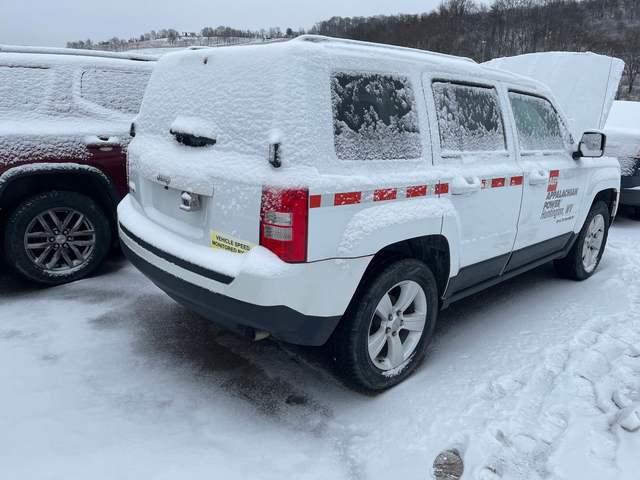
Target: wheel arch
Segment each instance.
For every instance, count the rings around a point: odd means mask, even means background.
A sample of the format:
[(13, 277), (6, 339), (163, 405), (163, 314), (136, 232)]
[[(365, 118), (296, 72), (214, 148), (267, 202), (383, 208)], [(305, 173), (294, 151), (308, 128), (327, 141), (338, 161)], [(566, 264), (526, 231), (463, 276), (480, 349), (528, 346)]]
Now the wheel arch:
[(54, 190), (64, 190), (77, 192), (92, 198), (103, 210), (109, 219), (112, 229), (112, 234), (116, 234), (116, 209), (119, 197), (113, 185), (102, 171), (95, 167), (79, 164), (57, 164), (34, 164), (14, 167), (6, 171), (0, 178), (0, 227), (2, 227), (9, 214), (24, 200), (38, 194)]
[(443, 295), (449, 279), (451, 268), (451, 254), (449, 242), (443, 234), (434, 234), (409, 239), (394, 243), (383, 248), (376, 253), (370, 262), (363, 276), (358, 289), (373, 275), (390, 264), (401, 259), (412, 258), (422, 261), (430, 268), (436, 279), (439, 297)]

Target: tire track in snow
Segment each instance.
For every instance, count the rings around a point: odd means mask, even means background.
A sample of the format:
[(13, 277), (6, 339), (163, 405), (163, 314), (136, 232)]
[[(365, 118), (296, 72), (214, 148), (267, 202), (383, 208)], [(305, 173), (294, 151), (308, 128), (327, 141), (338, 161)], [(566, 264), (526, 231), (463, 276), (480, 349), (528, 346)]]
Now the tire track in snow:
[(620, 442), (620, 428), (617, 423), (620, 415), (620, 407), (614, 400), (622, 396), (628, 402), (640, 402), (640, 354), (636, 346), (640, 345), (640, 288), (637, 277), (640, 267), (640, 263), (636, 257), (624, 254), (634, 247), (631, 243), (613, 241), (611, 247), (626, 262), (620, 273), (626, 287), (631, 307), (625, 312), (612, 315), (598, 315), (586, 322), (569, 343), (547, 349), (540, 364), (531, 370), (526, 369), (489, 380), (482, 389), (485, 400), (472, 404), (471, 411), (484, 413), (484, 432), (467, 432), (465, 437), (473, 439), (465, 445), (465, 462), (478, 480), (507, 478), (532, 480), (558, 476), (556, 462), (563, 463), (558, 450), (567, 437), (575, 422), (588, 421), (593, 427), (591, 436), (582, 440), (601, 468), (615, 478), (617, 470), (617, 453)]
[(180, 370), (182, 378), (207, 390), (222, 391), (247, 403), (258, 414), (291, 431), (309, 435), (327, 442), (343, 465), (345, 477), (351, 480), (362, 480), (366, 479), (364, 466), (354, 446), (364, 433), (335, 421), (332, 409), (316, 400), (295, 382), (295, 378), (308, 380), (309, 372), (322, 378), (319, 383), (338, 389), (344, 389), (324, 369), (307, 360), (304, 353), (269, 340), (257, 343), (215, 327), (212, 323), (168, 299), (164, 294), (155, 293), (140, 296), (92, 319), (90, 323), (96, 330), (128, 329), (132, 332), (134, 355), (142, 357), (149, 368), (159, 365), (170, 370)]

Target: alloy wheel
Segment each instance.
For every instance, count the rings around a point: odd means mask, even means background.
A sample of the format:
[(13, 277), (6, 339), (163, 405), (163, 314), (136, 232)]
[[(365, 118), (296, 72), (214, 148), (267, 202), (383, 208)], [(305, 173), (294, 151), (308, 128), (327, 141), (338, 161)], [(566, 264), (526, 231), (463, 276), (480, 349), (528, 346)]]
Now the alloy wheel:
[(591, 273), (596, 267), (598, 263), (603, 243), (605, 230), (605, 221), (602, 214), (597, 214), (592, 219), (587, 230), (583, 246), (582, 255), (582, 263), (584, 268), (587, 273)]
[(397, 284), (387, 291), (380, 300), (370, 323), (368, 339), (368, 351), (370, 359), (377, 368), (384, 371), (396, 369), (409, 359), (419, 343), (425, 328), (428, 308), (426, 295), (423, 289), (418, 283), (408, 280)]
[(94, 227), (86, 215), (72, 208), (60, 207), (45, 210), (33, 218), (26, 228), (24, 236), (24, 247), (28, 257), (38, 268), (51, 273), (69, 273), (79, 269), (88, 262), (94, 250), (96, 242), (96, 235)]

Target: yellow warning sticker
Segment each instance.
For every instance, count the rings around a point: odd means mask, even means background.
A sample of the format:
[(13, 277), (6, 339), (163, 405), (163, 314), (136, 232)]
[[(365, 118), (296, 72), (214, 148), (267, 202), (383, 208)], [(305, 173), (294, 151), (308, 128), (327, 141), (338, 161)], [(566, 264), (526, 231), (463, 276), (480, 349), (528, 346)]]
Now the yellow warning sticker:
[(210, 233), (211, 242), (210, 243), (211, 248), (229, 251), (235, 253), (245, 253), (251, 250), (253, 247), (252, 243), (237, 239), (228, 235), (212, 230)]

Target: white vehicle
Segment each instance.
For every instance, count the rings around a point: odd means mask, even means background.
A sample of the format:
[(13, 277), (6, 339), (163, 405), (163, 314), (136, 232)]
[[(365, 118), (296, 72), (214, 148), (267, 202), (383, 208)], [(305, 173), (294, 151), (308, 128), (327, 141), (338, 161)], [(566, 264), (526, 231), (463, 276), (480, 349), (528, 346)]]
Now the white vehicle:
[(610, 113), (604, 130), (607, 136), (606, 155), (618, 157), (621, 167), (621, 187), (620, 204), (633, 209), (635, 218), (640, 219), (640, 102), (626, 101), (615, 101)]
[(128, 157), (130, 193), (118, 207), (122, 248), (135, 265), (170, 296), (217, 323), (262, 339), (267, 333), (283, 341), (318, 346), (332, 339), (341, 371), (352, 386), (371, 391), (383, 390), (405, 379), (423, 359), (440, 309), (453, 302), (553, 259), (562, 275), (581, 280), (593, 275), (605, 247), (609, 225), (616, 212), (621, 173), (616, 159), (601, 158), (605, 139), (602, 133), (587, 132), (578, 145), (573, 141), (547, 87), (529, 79), (476, 64), (470, 60), (414, 50), (311, 36), (277, 44), (201, 50), (168, 55), (159, 61), (145, 94)]

